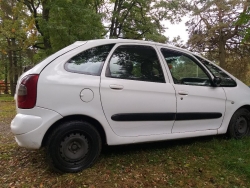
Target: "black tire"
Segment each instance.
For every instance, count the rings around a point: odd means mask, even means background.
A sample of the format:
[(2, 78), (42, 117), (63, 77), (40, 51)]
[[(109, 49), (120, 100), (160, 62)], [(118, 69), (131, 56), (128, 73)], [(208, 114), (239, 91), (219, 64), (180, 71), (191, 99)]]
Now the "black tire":
[(240, 139), (244, 137), (249, 136), (250, 130), (250, 112), (246, 109), (242, 108), (238, 110), (237, 110), (232, 117), (229, 124), (228, 130), (228, 134), (231, 138)]
[(101, 151), (101, 138), (98, 132), (90, 123), (82, 121), (72, 121), (68, 122), (64, 122), (53, 130), (49, 136), (47, 141), (46, 148), (46, 152), (48, 161), (53, 169), (60, 172), (72, 173), (81, 171), (93, 165), (97, 159)]

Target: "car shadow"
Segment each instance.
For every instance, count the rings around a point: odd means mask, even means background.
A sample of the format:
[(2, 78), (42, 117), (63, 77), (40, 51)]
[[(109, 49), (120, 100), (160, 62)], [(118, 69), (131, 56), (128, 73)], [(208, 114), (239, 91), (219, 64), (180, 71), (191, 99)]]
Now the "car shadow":
[(179, 146), (191, 145), (198, 142), (199, 143), (204, 143), (212, 141), (214, 139), (221, 140), (230, 139), (225, 135), (217, 135), (215, 136), (207, 136), (190, 138), (186, 138), (174, 140), (170, 140), (153, 142), (142, 143), (132, 144), (122, 145), (112, 146), (104, 145), (102, 149), (101, 155), (107, 156), (112, 155), (119, 155), (131, 153), (141, 150), (146, 151), (151, 151), (164, 149), (169, 148), (169, 149), (172, 148)]

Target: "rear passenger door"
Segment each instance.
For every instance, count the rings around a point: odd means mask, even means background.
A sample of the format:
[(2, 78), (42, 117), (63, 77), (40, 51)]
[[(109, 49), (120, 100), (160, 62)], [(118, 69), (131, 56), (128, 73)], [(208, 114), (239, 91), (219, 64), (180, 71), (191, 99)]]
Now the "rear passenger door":
[(174, 121), (176, 110), (176, 102), (175, 91), (171, 83), (169, 83), (164, 66), (159, 59), (158, 54), (153, 45), (130, 44), (126, 44), (117, 44), (110, 53), (103, 68), (101, 76), (101, 88), (100, 86), (101, 99), (104, 113), (111, 127), (116, 134), (120, 136), (140, 136), (162, 134), (171, 132)]

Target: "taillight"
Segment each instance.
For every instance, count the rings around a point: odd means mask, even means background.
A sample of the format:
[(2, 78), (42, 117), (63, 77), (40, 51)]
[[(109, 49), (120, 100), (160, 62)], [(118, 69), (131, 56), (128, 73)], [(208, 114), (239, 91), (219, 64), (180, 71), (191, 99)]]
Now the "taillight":
[(17, 93), (17, 100), (18, 108), (27, 109), (33, 108), (36, 104), (37, 92), (37, 84), (39, 76), (38, 74), (33, 74), (25, 76), (21, 81), (21, 85), (20, 83)]

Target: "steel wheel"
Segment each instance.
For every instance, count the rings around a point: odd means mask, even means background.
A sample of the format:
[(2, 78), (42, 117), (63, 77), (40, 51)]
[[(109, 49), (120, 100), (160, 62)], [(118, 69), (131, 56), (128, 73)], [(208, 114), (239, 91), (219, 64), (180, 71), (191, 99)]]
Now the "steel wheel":
[(79, 121), (72, 121), (70, 122), (65, 122), (55, 128), (48, 138), (46, 149), (48, 161), (55, 170), (63, 172), (78, 172), (93, 165), (97, 159), (100, 153), (101, 149), (101, 140), (100, 136), (98, 132), (92, 125), (87, 122)]
[(243, 108), (236, 111), (231, 119), (228, 129), (228, 133), (230, 137), (234, 138), (239, 139), (243, 137), (248, 136), (250, 132), (250, 114), (248, 110)]
[(74, 134), (72, 133), (65, 137), (65, 139), (63, 139), (60, 145), (60, 154), (63, 159), (68, 162), (73, 162), (75, 163), (80, 161), (85, 158), (86, 154), (87, 156), (89, 145), (88, 140), (84, 135), (78, 134), (80, 133)]
[(239, 117), (236, 121), (235, 129), (235, 133), (238, 135), (245, 134), (248, 128), (248, 126), (247, 119), (244, 117), (243, 116)]

